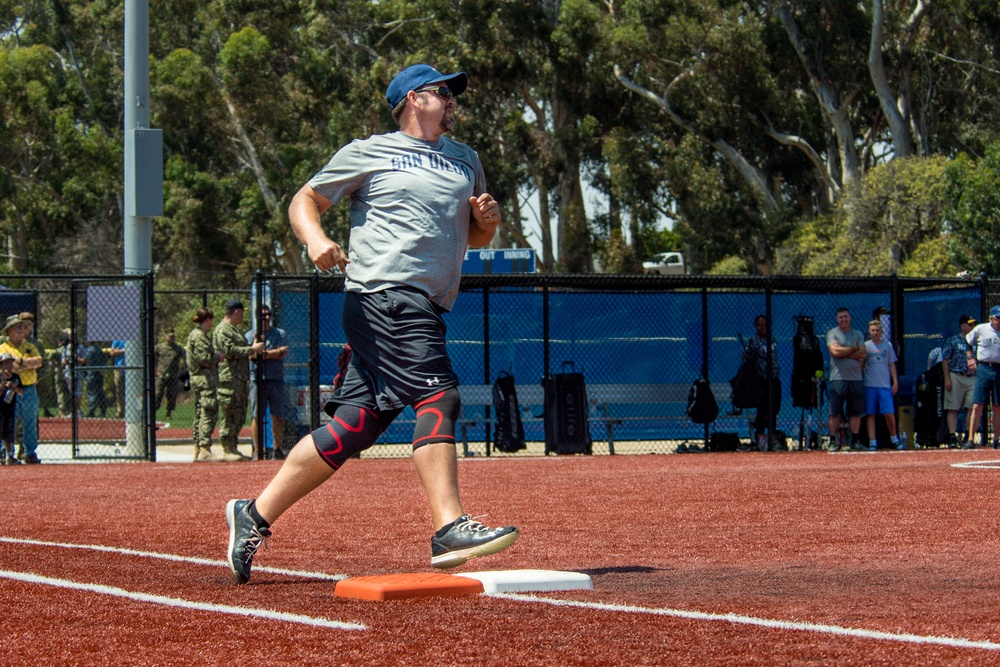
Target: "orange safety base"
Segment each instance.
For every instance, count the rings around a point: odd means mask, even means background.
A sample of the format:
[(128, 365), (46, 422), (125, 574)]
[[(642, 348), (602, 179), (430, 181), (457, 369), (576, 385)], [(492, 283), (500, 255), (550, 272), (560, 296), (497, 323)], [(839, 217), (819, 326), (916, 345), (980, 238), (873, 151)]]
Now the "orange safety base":
[(471, 578), (439, 573), (408, 573), (347, 578), (337, 582), (335, 589), (335, 596), (367, 600), (386, 600), (425, 597), (476, 595), (484, 592), (484, 587), (481, 581)]

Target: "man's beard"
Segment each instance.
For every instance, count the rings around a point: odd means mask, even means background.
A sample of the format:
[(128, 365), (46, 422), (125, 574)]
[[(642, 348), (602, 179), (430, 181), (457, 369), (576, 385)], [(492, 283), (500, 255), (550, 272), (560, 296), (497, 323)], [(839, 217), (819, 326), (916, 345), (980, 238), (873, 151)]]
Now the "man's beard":
[(440, 125), (440, 129), (444, 132), (449, 132), (454, 128), (455, 124), (455, 119), (453, 114), (444, 113)]

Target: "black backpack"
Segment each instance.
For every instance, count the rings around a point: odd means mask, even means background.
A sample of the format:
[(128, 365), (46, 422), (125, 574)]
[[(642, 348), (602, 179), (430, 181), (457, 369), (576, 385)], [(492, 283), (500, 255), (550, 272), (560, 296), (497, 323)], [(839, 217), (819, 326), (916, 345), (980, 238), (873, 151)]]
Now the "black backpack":
[(693, 383), (689, 393), (686, 415), (692, 422), (700, 424), (708, 424), (713, 422), (719, 414), (719, 408), (709, 382), (703, 378), (698, 378)]
[(515, 452), (526, 448), (524, 431), (516, 392), (514, 376), (506, 372), (500, 372), (492, 388), (493, 405), (496, 413), (495, 417), (494, 440), (496, 449), (503, 452)]

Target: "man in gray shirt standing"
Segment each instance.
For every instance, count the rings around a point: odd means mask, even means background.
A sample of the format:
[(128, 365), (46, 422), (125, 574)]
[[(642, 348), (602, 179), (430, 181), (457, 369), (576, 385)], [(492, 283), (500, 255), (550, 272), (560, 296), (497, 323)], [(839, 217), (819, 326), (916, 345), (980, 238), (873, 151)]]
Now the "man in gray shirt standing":
[(829, 421), (830, 449), (837, 447), (837, 430), (842, 417), (848, 417), (852, 449), (865, 449), (860, 437), (861, 416), (865, 408), (863, 365), (866, 355), (864, 333), (851, 328), (851, 315), (848, 309), (842, 307), (836, 311), (837, 326), (827, 332), (826, 341), (830, 356), (829, 393)]
[[(291, 226), (318, 270), (338, 268), (346, 273), (343, 325), (353, 352), (343, 383), (325, 409), (333, 420), (297, 443), (274, 478), (255, 500), (229, 500), (225, 512), (230, 531), (228, 562), (238, 584), (248, 582), (253, 555), (270, 534), (270, 526), (289, 507), (330, 478), (350, 457), (369, 447), (407, 405), (416, 412), (412, 457), (430, 506), (435, 529), (431, 539), (431, 566), (445, 569), (506, 548), (520, 536), (516, 527), (487, 528), (464, 512), (459, 496), (455, 428), (461, 409), (457, 380), (446, 349), (443, 314), (451, 310), (457, 296), (466, 247), (483, 247), (491, 241), (500, 222), (500, 206), (487, 191), (483, 168), (476, 151), (445, 136), (455, 125), (456, 96), (465, 91), (469, 79), (463, 71), (445, 76), (426, 63), (405, 68), (389, 84), (385, 98), (401, 131), (353, 141), (339, 151), (294, 197), (288, 210)], [(351, 233), (348, 251), (327, 237), (320, 222), (322, 213), (344, 199), (350, 202)]]

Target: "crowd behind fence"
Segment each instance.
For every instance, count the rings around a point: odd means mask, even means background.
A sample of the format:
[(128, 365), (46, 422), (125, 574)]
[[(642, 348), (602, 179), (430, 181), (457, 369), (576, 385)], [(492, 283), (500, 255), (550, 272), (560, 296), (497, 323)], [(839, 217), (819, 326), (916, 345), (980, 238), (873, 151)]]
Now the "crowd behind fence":
[[(863, 331), (876, 308), (890, 312), (891, 339), (899, 355), (900, 405), (912, 404), (915, 378), (927, 368), (928, 353), (957, 331), (957, 317), (965, 313), (981, 319), (1000, 297), (1000, 281), (956, 279), (661, 276), (561, 275), (465, 275), (457, 305), (445, 318), (449, 351), (466, 400), (459, 434), (468, 455), (505, 455), (494, 449), (489, 389), (501, 371), (515, 376), (528, 447), (521, 454), (541, 453), (545, 442), (541, 384), (569, 363), (586, 378), (593, 453), (671, 452), (684, 442), (704, 442), (712, 432), (734, 432), (748, 440), (747, 415), (730, 415), (729, 384), (741, 361), (743, 342), (754, 335), (754, 316), (765, 315), (778, 348), (775, 357), (784, 396), (774, 426), (790, 435), (823, 428), (827, 418), (822, 406), (806, 409), (794, 406), (789, 396), (798, 316), (811, 317), (821, 342), (839, 307), (851, 310), (855, 328)], [(35, 334), (47, 360), (39, 379), (39, 436), (48, 458), (152, 458), (157, 443), (191, 436), (165, 428), (162, 406), (155, 406), (155, 346), (171, 328), (182, 346), (192, 326), (191, 315), (201, 305), (219, 311), (229, 298), (249, 299), (245, 327), (257, 326), (258, 304), (269, 304), (274, 325), (286, 333), (284, 449), (328, 418), (321, 408), (331, 392), (345, 340), (341, 323), (342, 281), (341, 276), (260, 274), (243, 289), (158, 289), (154, 276), (10, 276), (1, 283), (0, 315), (29, 311), (37, 317)], [(712, 425), (693, 424), (685, 416), (687, 390), (698, 376), (708, 379), (720, 404), (720, 415)], [(412, 432), (412, 411), (406, 410), (365, 456), (407, 456)], [(260, 420), (262, 442), (272, 445), (266, 420)], [(64, 363), (66, 344), (81, 348)], [(823, 344), (824, 365), (830, 362)]]

